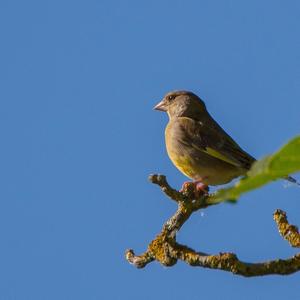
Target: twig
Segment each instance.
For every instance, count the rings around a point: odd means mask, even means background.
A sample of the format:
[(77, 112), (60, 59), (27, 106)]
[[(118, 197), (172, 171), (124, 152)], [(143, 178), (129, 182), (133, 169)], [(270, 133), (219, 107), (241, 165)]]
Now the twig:
[(277, 209), (273, 215), (274, 219), (276, 223), (280, 234), (283, 238), (287, 240), (292, 247), (295, 247), (300, 248), (300, 235), (297, 227), (288, 223), (286, 214), (284, 211)]

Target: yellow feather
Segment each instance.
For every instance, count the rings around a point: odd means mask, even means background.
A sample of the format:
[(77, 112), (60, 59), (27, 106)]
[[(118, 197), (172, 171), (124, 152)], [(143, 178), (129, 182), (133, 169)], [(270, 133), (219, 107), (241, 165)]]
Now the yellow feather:
[(201, 151), (208, 154), (209, 155), (216, 158), (226, 162), (230, 164), (235, 166), (240, 167), (240, 165), (236, 162), (232, 160), (231, 160), (224, 155), (217, 151), (209, 147), (206, 147), (205, 149), (198, 147), (194, 144), (191, 145), (195, 148), (196, 148)]
[(206, 150), (201, 150), (203, 151), (214, 157), (226, 162), (232, 165), (239, 167), (240, 165), (237, 163), (231, 160), (219, 152), (209, 147), (206, 147)]

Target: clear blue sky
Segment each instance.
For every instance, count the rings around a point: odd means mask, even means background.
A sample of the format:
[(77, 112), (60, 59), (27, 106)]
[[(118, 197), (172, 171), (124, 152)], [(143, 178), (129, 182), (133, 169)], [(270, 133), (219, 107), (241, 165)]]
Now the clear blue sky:
[[(172, 186), (179, 187), (186, 178), (171, 165), (164, 147), (164, 129), (168, 117), (151, 109), (171, 89), (190, 89), (204, 98), (210, 112), (227, 131), (248, 151), (258, 158), (274, 151), (300, 131), (300, 1), (264, 1), (157, 1), (88, 1), (39, 1), (1, 0), (0, 5), (1, 54), (0, 63), (1, 97), (0, 116), (1, 155), (0, 180), (0, 300), (83, 299), (245, 299), (294, 299), (299, 296), (300, 273), (286, 277), (274, 276), (247, 279), (224, 272), (190, 267), (182, 263), (168, 269), (155, 262), (138, 271), (124, 260), (125, 248), (134, 248), (138, 254), (145, 250), (149, 241), (159, 232), (163, 223), (175, 210), (174, 204), (162, 195), (158, 189), (147, 182), (148, 174), (157, 172), (166, 174)], [(200, 251), (211, 253), (230, 251), (237, 253), (240, 259), (251, 262), (288, 257), (296, 253), (278, 234), (271, 215), (277, 207), (287, 211), (290, 221), (300, 225), (300, 189), (293, 187), (285, 188), (283, 182), (278, 182), (244, 196), (237, 205), (223, 204), (193, 215), (179, 234), (178, 240)]]

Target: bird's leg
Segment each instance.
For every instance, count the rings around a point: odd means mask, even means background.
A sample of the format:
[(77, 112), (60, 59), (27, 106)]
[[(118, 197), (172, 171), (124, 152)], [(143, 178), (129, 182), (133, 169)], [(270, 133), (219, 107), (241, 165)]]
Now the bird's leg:
[(203, 183), (201, 180), (198, 180), (194, 182), (195, 186), (195, 189), (197, 193), (199, 193), (203, 194), (208, 195), (209, 190), (209, 186)]

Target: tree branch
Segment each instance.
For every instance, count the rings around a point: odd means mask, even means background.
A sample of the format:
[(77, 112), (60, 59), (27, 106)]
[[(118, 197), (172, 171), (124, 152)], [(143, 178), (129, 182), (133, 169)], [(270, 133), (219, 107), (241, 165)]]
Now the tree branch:
[[(221, 253), (214, 255), (198, 252), (186, 246), (176, 242), (176, 234), (193, 213), (198, 210), (215, 204), (211, 199), (210, 195), (200, 194), (196, 194), (193, 184), (185, 186), (183, 190), (179, 192), (171, 187), (168, 183), (165, 176), (161, 175), (150, 175), (149, 180), (154, 184), (160, 186), (162, 192), (177, 203), (178, 207), (175, 213), (163, 226), (161, 233), (149, 244), (146, 252), (141, 255), (135, 255), (133, 250), (130, 249), (126, 251), (126, 260), (138, 268), (143, 268), (149, 263), (155, 260), (166, 266), (171, 266), (177, 263), (179, 259), (190, 265), (213, 269), (217, 269), (230, 272), (247, 277), (275, 274), (284, 275), (291, 274), (300, 270), (300, 253), (288, 259), (280, 259), (257, 263), (251, 263), (240, 261), (235, 253)], [(300, 247), (300, 235), (296, 226), (288, 224), (286, 213), (280, 210), (276, 210), (274, 214), (274, 219), (283, 238), (287, 239), (290, 244), (294, 247)]]
[(292, 247), (300, 248), (300, 235), (297, 227), (288, 223), (286, 214), (284, 211), (277, 209), (273, 215), (275, 221), (277, 225), (280, 235), (289, 242)]

